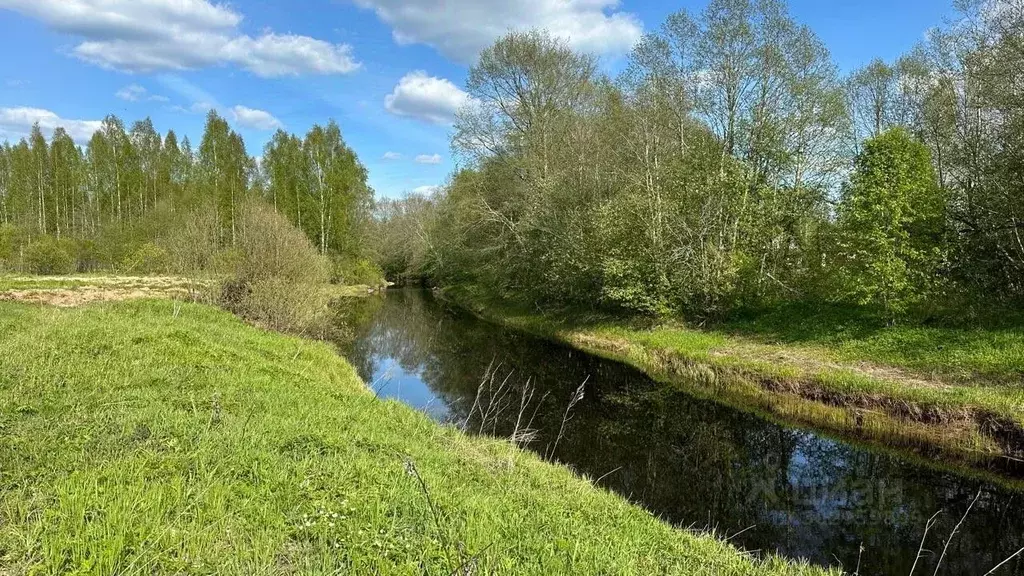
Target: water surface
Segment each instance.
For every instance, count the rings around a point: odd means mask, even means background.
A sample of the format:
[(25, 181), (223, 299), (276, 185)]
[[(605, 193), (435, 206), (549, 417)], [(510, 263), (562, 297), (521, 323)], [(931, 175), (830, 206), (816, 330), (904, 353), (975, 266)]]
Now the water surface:
[[(947, 538), (972, 501), (979, 498), (947, 551), (939, 574), (982, 576), (1024, 545), (1024, 494), (956, 473), (919, 465), (890, 454), (879, 453), (798, 429), (777, 425), (751, 414), (689, 396), (628, 367), (477, 320), (466, 313), (446, 308), (424, 291), (402, 290), (345, 305), (353, 338), (342, 345), (345, 353), (380, 396), (399, 399), (443, 422), (464, 426), (472, 432), (508, 437), (518, 428), (520, 437), (534, 436), (527, 447), (548, 458), (565, 464), (674, 524), (713, 529), (749, 551), (771, 551), (825, 565), (842, 566), (851, 574), (860, 562), (860, 575), (907, 576), (911, 572), (928, 518), (941, 510), (924, 546), (926, 551), (914, 573), (931, 575)], [(1024, 560), (1018, 558), (997, 571), (997, 575), (1024, 574)], [(566, 407), (582, 386), (582, 397), (566, 418)]]

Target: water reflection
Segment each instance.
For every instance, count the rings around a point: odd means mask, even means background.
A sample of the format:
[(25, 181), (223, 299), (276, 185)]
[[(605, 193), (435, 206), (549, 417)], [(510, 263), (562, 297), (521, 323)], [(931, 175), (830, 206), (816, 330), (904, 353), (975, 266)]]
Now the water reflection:
[[(685, 395), (624, 366), (483, 323), (467, 315), (443, 308), (425, 292), (396, 290), (383, 299), (362, 300), (344, 307), (353, 332), (343, 348), (362, 376), (384, 396), (400, 399), (442, 421), (467, 422), (470, 430), (480, 429), (482, 406), (489, 406), (486, 431), (506, 437), (516, 428), (524, 386), (535, 386), (534, 402), (528, 410), (536, 435), (529, 447), (539, 453), (566, 464), (675, 524), (714, 528), (748, 550), (768, 550), (826, 565), (843, 565), (851, 573), (860, 558), (860, 575), (909, 575), (928, 519), (943, 509), (932, 529), (916, 573), (930, 574), (950, 532), (979, 492), (981, 496), (947, 551), (941, 573), (982, 576), (1024, 545), (1024, 509), (1020, 494), (952, 473), (923, 468), (887, 454), (878, 454), (802, 431), (782, 427), (745, 413)], [(558, 440), (567, 404), (583, 381), (584, 394)], [(1017, 558), (995, 574), (1024, 574), (1024, 560)], [(487, 388), (479, 385), (489, 370), (495, 377)]]

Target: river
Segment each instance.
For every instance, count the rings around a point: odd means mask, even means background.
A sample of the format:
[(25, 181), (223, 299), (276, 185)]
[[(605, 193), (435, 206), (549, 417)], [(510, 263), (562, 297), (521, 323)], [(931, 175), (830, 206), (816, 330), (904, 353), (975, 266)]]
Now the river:
[[(442, 422), (462, 426), (471, 432), (518, 438), (532, 451), (577, 470), (676, 526), (710, 529), (745, 550), (776, 553), (854, 572), (860, 564), (860, 576), (906, 576), (911, 573), (927, 523), (938, 511), (914, 574), (931, 575), (953, 528), (978, 498), (945, 553), (940, 574), (982, 576), (1024, 545), (1024, 492), (894, 455), (769, 422), (761, 417), (694, 397), (654, 381), (635, 369), (490, 324), (437, 302), (427, 291), (394, 290), (383, 296), (345, 302), (344, 317), (351, 331), (340, 347), (379, 396), (400, 400)], [(1018, 557), (993, 574), (1024, 574), (1024, 559)]]

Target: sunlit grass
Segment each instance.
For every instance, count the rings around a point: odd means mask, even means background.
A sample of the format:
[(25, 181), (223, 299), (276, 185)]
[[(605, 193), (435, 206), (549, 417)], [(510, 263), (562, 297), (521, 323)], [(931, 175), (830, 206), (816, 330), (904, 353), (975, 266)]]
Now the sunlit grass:
[(804, 348), (837, 360), (852, 361), (867, 361), (900, 367), (921, 373), (969, 383), (993, 383), (1020, 384), (1024, 381), (1024, 316), (1011, 310), (969, 318), (957, 317), (952, 310), (940, 319), (912, 317), (900, 323), (891, 324), (879, 316), (858, 308), (823, 305), (790, 305), (747, 315), (724, 324), (718, 328), (728, 334), (751, 338), (760, 341)]
[[(757, 563), (716, 539), (672, 528), (618, 497), (503, 441), (474, 438), (438, 425), (401, 404), (376, 400), (348, 365), (329, 346), (258, 330), (215, 308), (164, 301), (137, 301), (62, 310), (8, 303), (0, 305), (0, 555), (0, 573), (159, 574), (449, 574), (466, 561), (482, 574), (817, 574), (821, 571), (774, 559)], [(432, 511), (412, 468), (422, 476), (437, 510)]]

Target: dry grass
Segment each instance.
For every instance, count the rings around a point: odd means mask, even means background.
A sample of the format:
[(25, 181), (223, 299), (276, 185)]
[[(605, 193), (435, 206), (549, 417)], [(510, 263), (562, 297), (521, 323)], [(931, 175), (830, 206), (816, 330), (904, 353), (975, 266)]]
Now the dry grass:
[(164, 299), (186, 299), (209, 286), (211, 281), (197, 281), (185, 278), (164, 276), (145, 277), (129, 276), (68, 276), (64, 277), (48, 276), (33, 277), (17, 276), (13, 277), (0, 277), (0, 301), (18, 302), (61, 307), (74, 307), (94, 303), (157, 298)]

